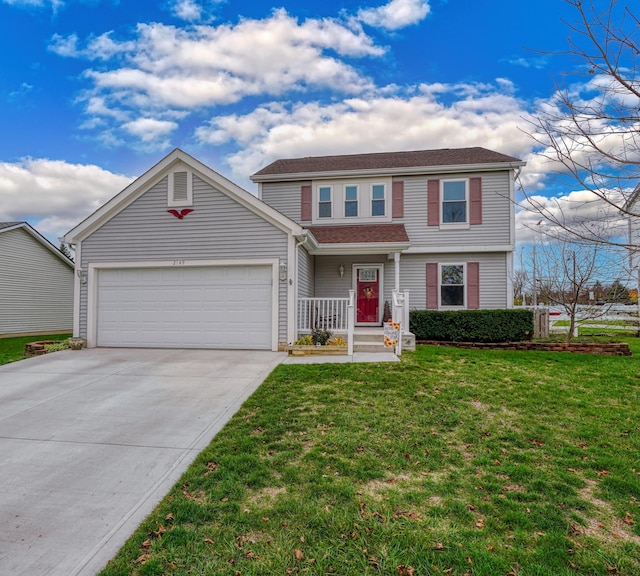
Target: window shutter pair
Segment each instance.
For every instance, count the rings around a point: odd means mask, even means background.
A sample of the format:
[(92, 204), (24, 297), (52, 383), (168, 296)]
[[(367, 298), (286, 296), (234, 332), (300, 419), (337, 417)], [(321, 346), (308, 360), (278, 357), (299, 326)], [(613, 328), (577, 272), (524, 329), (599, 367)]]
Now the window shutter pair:
[[(468, 262), (466, 266), (466, 276), (465, 280), (467, 293), (467, 309), (479, 309), (480, 305), (479, 294), (480, 285), (479, 270), (479, 262)], [(438, 309), (438, 293), (439, 289), (438, 276), (438, 263), (426, 263), (426, 309)]]
[[(469, 178), (469, 223), (472, 225), (482, 224), (482, 179), (478, 177)], [(427, 187), (427, 222), (428, 226), (438, 226), (440, 223), (440, 184), (438, 179), (428, 180)]]
[[(404, 181), (394, 181), (392, 185), (392, 218), (404, 218)], [(303, 185), (301, 188), (301, 221), (312, 221), (312, 185)]]

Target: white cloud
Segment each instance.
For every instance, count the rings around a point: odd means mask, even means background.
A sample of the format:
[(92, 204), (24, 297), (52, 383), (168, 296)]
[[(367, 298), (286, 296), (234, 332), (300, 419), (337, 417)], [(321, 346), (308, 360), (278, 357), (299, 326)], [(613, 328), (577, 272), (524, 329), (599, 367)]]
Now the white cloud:
[(611, 239), (624, 237), (627, 232), (627, 221), (616, 207), (624, 202), (623, 196), (620, 191), (602, 191), (611, 204), (588, 190), (576, 190), (563, 195), (555, 196), (533, 195), (521, 202), (521, 206), (516, 215), (517, 242), (530, 242), (546, 237), (560, 238), (566, 237), (578, 239), (567, 232), (569, 230), (584, 237), (603, 237)]
[(50, 7), (54, 12), (64, 5), (64, 2), (61, 0), (0, 0), (0, 2), (13, 6), (24, 8), (29, 8), (33, 7), (40, 8)]
[(103, 61), (106, 65), (86, 70), (85, 75), (92, 85), (81, 97), (88, 115), (98, 116), (123, 125), (141, 116), (161, 122), (175, 117), (176, 113), (191, 113), (198, 109), (234, 103), (248, 96), (278, 96), (293, 91), (303, 92), (312, 89), (326, 89), (339, 94), (359, 94), (374, 88), (372, 82), (342, 58), (380, 57), (385, 52), (355, 23), (329, 19), (311, 19), (300, 22), (280, 8), (263, 20), (241, 19), (238, 23), (215, 26), (206, 25), (183, 28), (156, 23), (138, 25), (134, 39), (116, 40), (111, 31), (80, 43), (75, 35), (64, 37), (57, 35), (52, 38), (50, 49), (60, 55)]
[(187, 21), (194, 21), (199, 20), (202, 16), (202, 7), (194, 0), (176, 0), (173, 6), (173, 13), (180, 18)]
[(532, 145), (530, 140), (518, 127), (523, 123), (522, 116), (526, 114), (524, 103), (498, 86), (461, 84), (446, 86), (422, 85), (411, 94), (387, 94), (366, 98), (353, 98), (333, 104), (302, 103), (286, 106), (278, 102), (262, 106), (248, 114), (217, 116), (196, 131), (196, 136), (202, 144), (235, 143), (240, 150), (230, 155), (227, 160), (238, 178), (251, 174), (276, 158), (316, 155), (471, 146), (481, 146), (521, 157), (529, 153)]
[(121, 127), (145, 144), (153, 144), (154, 148), (159, 147), (165, 148), (170, 145), (168, 137), (174, 131), (178, 128), (178, 124), (174, 122), (157, 120), (152, 118), (142, 118), (126, 123)]
[(367, 24), (374, 27), (390, 30), (396, 30), (417, 23), (425, 18), (430, 11), (429, 3), (425, 0), (391, 0), (390, 2), (380, 7), (363, 9), (358, 12), (358, 19)]
[(113, 173), (94, 165), (73, 164), (58, 160), (26, 158), (16, 163), (0, 163), (0, 221), (20, 221), (28, 218), (30, 223), (42, 233), (55, 240), (81, 221), (131, 182), (131, 178)]

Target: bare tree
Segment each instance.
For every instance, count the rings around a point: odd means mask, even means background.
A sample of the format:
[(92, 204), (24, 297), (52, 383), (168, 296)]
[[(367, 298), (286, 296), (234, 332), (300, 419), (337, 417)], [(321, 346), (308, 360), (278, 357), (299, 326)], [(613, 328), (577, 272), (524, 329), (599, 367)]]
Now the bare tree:
[[(551, 100), (543, 105), (530, 120), (529, 134), (538, 144), (538, 153), (562, 174), (569, 174), (584, 192), (576, 200), (583, 210), (575, 210), (560, 203), (550, 204), (525, 191), (527, 197), (526, 208), (538, 214), (551, 224), (551, 229), (571, 233), (577, 240), (631, 247), (619, 225), (623, 214), (635, 219), (640, 217), (634, 201), (640, 194), (640, 79), (638, 65), (640, 61), (640, 22), (632, 9), (614, 0), (610, 0), (604, 10), (600, 10), (594, 2), (582, 0), (564, 0), (576, 10), (576, 23), (566, 23), (570, 30), (567, 51), (561, 54), (576, 61), (577, 67), (556, 81), (556, 90)], [(593, 226), (593, 221), (617, 223), (616, 229)]]
[(612, 302), (605, 306), (589, 306), (591, 294), (602, 279), (611, 278), (613, 273), (619, 271), (618, 253), (612, 249), (593, 243), (589, 244), (572, 242), (570, 237), (551, 242), (547, 239), (537, 245), (535, 265), (540, 279), (532, 289), (536, 291), (538, 301), (547, 305), (560, 307), (569, 318), (568, 339), (576, 335), (579, 322), (594, 320), (609, 312)]

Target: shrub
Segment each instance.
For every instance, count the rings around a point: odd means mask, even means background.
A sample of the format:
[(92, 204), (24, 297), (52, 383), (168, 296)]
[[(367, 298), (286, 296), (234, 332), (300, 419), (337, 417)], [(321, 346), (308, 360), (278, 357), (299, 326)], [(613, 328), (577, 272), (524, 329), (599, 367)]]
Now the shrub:
[(448, 311), (426, 310), (411, 310), (410, 315), (410, 330), (418, 340), (452, 341), (461, 342), (498, 342), (521, 341), (531, 339), (533, 333), (534, 319), (534, 313), (530, 310), (470, 310)]
[(47, 353), (50, 353), (58, 351), (65, 350), (70, 348), (68, 341), (62, 339), (62, 341), (46, 344), (44, 347)]
[(328, 331), (318, 328), (312, 330), (311, 334), (313, 345), (326, 345), (330, 339), (332, 334)]

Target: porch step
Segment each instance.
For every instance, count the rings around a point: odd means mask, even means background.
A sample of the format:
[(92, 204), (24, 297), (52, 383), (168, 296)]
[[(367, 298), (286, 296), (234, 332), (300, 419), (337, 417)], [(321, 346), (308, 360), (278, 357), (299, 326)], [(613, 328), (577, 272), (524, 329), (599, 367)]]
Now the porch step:
[(354, 333), (354, 352), (369, 353), (386, 353), (393, 352), (393, 349), (387, 348), (384, 344), (384, 335), (381, 329), (357, 329)]

